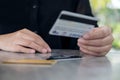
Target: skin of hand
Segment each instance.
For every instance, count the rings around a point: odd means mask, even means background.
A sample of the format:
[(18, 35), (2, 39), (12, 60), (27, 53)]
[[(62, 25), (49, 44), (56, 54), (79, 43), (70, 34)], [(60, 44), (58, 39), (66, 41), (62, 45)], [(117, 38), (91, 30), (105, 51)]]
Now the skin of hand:
[(33, 32), (27, 29), (23, 29), (12, 33), (0, 35), (0, 49), (2, 50), (14, 52), (18, 52), (29, 53), (35, 53), (35, 51), (36, 51), (44, 53), (51, 52), (51, 48), (49, 46), (40, 36)]
[(97, 27), (99, 28), (95, 28), (90, 31), (91, 32), (86, 33), (83, 37), (78, 39), (78, 43), (77, 43), (80, 49), (80, 51), (84, 53), (85, 54), (95, 56), (105, 56), (109, 51), (112, 47), (112, 43), (114, 39), (112, 35), (112, 32), (110, 27)]

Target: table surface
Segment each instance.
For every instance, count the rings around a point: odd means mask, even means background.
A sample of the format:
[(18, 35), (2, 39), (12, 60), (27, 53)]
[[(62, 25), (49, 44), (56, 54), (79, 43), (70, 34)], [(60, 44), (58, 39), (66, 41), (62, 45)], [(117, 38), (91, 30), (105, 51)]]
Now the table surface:
[[(120, 53), (118, 52), (109, 52), (109, 54), (104, 57), (100, 57), (84, 56), (84, 57), (80, 59), (68, 60), (61, 60), (56, 63), (57, 64), (47, 66), (39, 65), (31, 65), (9, 64), (4, 64), (0, 63), (0, 80), (120, 80)], [(0, 52), (0, 53), (4, 53), (2, 52)]]

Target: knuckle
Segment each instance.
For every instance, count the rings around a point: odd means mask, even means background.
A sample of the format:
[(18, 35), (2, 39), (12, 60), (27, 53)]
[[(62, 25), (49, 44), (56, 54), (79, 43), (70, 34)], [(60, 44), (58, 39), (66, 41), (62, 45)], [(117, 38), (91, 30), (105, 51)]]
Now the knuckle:
[(101, 52), (108, 52), (112, 47), (112, 45), (108, 45), (106, 46), (102, 48), (101, 47)]
[(23, 35), (23, 32), (21, 31), (17, 31), (16, 33), (16, 37), (19, 37)]
[(20, 31), (25, 31), (29, 29), (25, 28)]

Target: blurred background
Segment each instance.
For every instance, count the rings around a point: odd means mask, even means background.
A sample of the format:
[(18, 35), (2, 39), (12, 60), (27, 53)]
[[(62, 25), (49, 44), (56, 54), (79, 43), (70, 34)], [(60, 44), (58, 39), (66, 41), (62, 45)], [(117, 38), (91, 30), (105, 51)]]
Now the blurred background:
[(113, 35), (115, 39), (113, 43), (113, 49), (116, 50), (120, 50), (120, 0), (90, 0), (91, 5), (93, 13), (99, 20), (99, 21), (98, 25), (103, 26), (101, 25), (106, 25), (112, 28), (113, 34)]

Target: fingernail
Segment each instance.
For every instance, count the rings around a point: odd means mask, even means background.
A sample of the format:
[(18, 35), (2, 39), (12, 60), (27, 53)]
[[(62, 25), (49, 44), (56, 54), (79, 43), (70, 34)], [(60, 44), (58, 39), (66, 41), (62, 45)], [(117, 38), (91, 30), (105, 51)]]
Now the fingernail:
[(49, 52), (53, 51), (49, 48), (47, 48), (48, 52)]
[(42, 49), (42, 53), (47, 53), (47, 49)]

